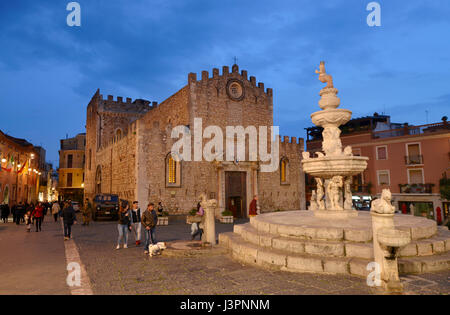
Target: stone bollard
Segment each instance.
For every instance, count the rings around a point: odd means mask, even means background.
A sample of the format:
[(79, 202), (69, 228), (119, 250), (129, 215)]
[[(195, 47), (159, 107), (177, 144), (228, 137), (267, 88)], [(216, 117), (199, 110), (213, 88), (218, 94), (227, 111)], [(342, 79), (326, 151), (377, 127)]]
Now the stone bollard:
[(391, 192), (385, 188), (380, 199), (373, 201), (371, 210), (373, 237), (373, 245), (375, 262), (380, 266), (380, 278), (383, 288), (389, 292), (402, 292), (403, 287), (400, 281), (398, 270), (398, 263), (397, 259), (400, 248), (404, 247), (411, 241), (409, 233), (404, 231), (395, 229), (394, 222), (394, 215), (395, 209), (391, 204)]
[(202, 243), (209, 243), (212, 245), (216, 245), (215, 219), (215, 210), (218, 202), (214, 199), (207, 200), (205, 195), (201, 195), (201, 205), (204, 210), (204, 232), (202, 236)]

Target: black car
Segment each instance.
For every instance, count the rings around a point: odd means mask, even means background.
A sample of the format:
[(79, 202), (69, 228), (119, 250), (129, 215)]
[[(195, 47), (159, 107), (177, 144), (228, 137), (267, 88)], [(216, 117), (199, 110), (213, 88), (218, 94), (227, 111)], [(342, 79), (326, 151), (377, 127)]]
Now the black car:
[(100, 194), (95, 196), (94, 201), (94, 211), (92, 216), (93, 220), (97, 220), (97, 218), (102, 217), (110, 218), (114, 220), (118, 220), (119, 202), (119, 196), (114, 194)]

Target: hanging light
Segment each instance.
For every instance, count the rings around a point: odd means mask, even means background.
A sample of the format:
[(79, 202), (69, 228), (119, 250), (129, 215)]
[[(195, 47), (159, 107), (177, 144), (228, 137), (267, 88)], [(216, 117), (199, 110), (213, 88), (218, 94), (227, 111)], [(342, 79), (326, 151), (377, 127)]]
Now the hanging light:
[(2, 158), (1, 161), (2, 163), (6, 163), (7, 162), (6, 158)]

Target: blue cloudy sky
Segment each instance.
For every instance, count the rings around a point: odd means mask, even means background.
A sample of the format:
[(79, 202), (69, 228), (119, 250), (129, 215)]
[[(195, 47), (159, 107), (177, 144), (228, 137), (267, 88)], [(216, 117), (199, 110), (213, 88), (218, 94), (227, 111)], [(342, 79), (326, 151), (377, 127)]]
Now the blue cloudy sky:
[(391, 115), (393, 121), (420, 124), (435, 122), (450, 112), (450, 0), (381, 0), (381, 27), (368, 27), (366, 23), (368, 0), (329, 0), (325, 1), (277, 0), (80, 0), (82, 18), (81, 27), (66, 26), (68, 0), (17, 0), (0, 2), (0, 129), (17, 137), (22, 137), (47, 149), (48, 160), (55, 163), (58, 158), (59, 139), (84, 131), (86, 105), (98, 87), (102, 94), (162, 101), (186, 84), (187, 74), (232, 64), (234, 55), (238, 57), (239, 67), (274, 89), (274, 119), (282, 135), (305, 136), (304, 128), (310, 126), (309, 114), (317, 110), (318, 92), (323, 86), (313, 72), (321, 59), (327, 61), (327, 71), (334, 76), (334, 82), (340, 93), (342, 107), (352, 110), (355, 117), (384, 112)]

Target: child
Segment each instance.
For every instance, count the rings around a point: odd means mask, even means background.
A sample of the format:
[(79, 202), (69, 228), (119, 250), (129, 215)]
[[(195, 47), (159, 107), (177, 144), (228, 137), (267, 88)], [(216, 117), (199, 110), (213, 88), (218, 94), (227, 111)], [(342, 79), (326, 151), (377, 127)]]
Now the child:
[(31, 228), (32, 221), (31, 218), (31, 211), (28, 210), (24, 217), (26, 226), (27, 226), (27, 232), (30, 232)]

